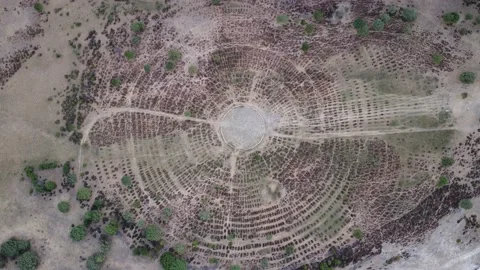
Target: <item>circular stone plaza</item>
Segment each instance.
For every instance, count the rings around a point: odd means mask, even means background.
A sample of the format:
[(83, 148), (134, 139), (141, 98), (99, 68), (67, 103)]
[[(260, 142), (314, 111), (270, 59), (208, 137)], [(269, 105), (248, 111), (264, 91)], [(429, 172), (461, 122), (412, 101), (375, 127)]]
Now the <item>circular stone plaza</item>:
[(266, 130), (266, 123), (264, 118), (258, 110), (248, 105), (240, 105), (232, 108), (223, 116), (220, 125), (220, 130), (222, 137), (228, 145), (237, 150), (249, 150), (254, 148), (260, 144), (265, 136)]

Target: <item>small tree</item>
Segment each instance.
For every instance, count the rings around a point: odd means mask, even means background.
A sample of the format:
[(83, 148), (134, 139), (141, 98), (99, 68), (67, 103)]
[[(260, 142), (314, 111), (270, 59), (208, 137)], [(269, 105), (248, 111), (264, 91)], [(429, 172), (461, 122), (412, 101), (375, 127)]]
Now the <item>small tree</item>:
[(134, 59), (136, 55), (135, 54), (133, 51), (126, 51), (124, 54), (125, 57), (128, 61), (129, 59), (129, 61)]
[(450, 12), (443, 15), (442, 17), (444, 21), (447, 25), (451, 25), (457, 23), (459, 21), (460, 17), (458, 13), (454, 12)]
[(141, 38), (137, 36), (133, 36), (131, 40), (131, 42), (133, 45), (137, 45), (140, 44), (141, 40)]
[(176, 50), (170, 50), (168, 53), (168, 59), (173, 62), (176, 63), (182, 59), (182, 53), (180, 51)]
[(230, 268), (230, 270), (241, 270), (241, 266), (237, 265), (232, 265)]
[(352, 234), (355, 238), (359, 239), (359, 240), (363, 238), (364, 236), (363, 232), (359, 229), (354, 229), (356, 230), (353, 230)]
[(131, 24), (131, 30), (136, 33), (144, 31), (145, 25), (143, 21), (136, 21)]
[(80, 241), (84, 239), (86, 235), (86, 230), (85, 226), (81, 225), (79, 225), (74, 227), (73, 227), (70, 232), (70, 238), (74, 241)]
[(3, 243), (2, 244), (0, 247), (0, 254), (8, 258), (12, 258), (18, 255), (17, 241), (14, 239), (10, 239)]
[(42, 13), (44, 11), (44, 7), (43, 4), (42, 4), (38, 2), (35, 2), (33, 6), (36, 11), (40, 13)]
[(111, 85), (115, 87), (117, 87), (121, 85), (121, 80), (117, 78), (113, 78), (111, 81)]
[(316, 10), (313, 14), (313, 16), (314, 20), (318, 23), (320, 23), (324, 21), (324, 17), (325, 15), (323, 11), (321, 10)]
[(175, 64), (173, 62), (169, 61), (167, 61), (165, 65), (165, 69), (168, 71), (170, 71), (174, 70), (175, 66)]
[(128, 211), (124, 211), (123, 213), (122, 211), (122, 218), (126, 224), (133, 224), (134, 222), (134, 217), (132, 213)]
[(288, 23), (289, 19), (290, 18), (286, 15), (283, 14), (279, 15), (276, 17), (276, 21), (277, 23), (282, 25)]
[(442, 55), (438, 54), (434, 54), (433, 56), (432, 54), (432, 60), (435, 65), (439, 65), (440, 64), (443, 62), (444, 58)]
[(391, 19), (390, 15), (386, 13), (384, 13), (380, 15), (379, 19), (383, 21), (381, 22), (384, 22), (385, 25), (389, 23), (390, 23)]
[(286, 246), (285, 250), (285, 254), (287, 257), (293, 255), (294, 251), (294, 247), (293, 245), (289, 245), (287, 246)]
[(122, 184), (128, 187), (131, 187), (132, 185), (132, 181), (130, 176), (126, 175), (124, 176), (123, 176), (121, 180)]
[(70, 172), (70, 162), (68, 161), (63, 165), (62, 172), (63, 170), (63, 175), (67, 176)]
[(438, 184), (437, 182), (437, 187), (440, 188), (446, 185), (448, 185), (448, 181), (447, 177), (443, 176), (442, 175), (439, 179)]
[(373, 29), (376, 31), (383, 31), (384, 29), (385, 24), (384, 23), (381, 19), (376, 19), (373, 24)]
[(39, 258), (37, 254), (35, 252), (31, 251), (27, 251), (20, 256), (17, 261), (17, 265), (20, 270), (32, 270), (37, 269), (39, 262)]
[(390, 5), (387, 9), (387, 13), (391, 16), (393, 17), (394, 16), (397, 14), (398, 8), (394, 5)]
[(161, 229), (157, 226), (153, 224), (151, 224), (147, 226), (145, 230), (145, 236), (147, 240), (152, 241), (160, 241), (163, 233)]
[(67, 201), (62, 201), (57, 204), (57, 208), (60, 212), (64, 213), (68, 213), (70, 209), (70, 203)]
[(90, 188), (85, 187), (81, 187), (77, 192), (77, 200), (81, 201), (88, 200), (91, 198), (92, 192), (90, 189)]
[(174, 249), (177, 254), (179, 255), (183, 255), (185, 252), (185, 245), (181, 244), (176, 244), (178, 245), (175, 245)]
[(459, 79), (462, 83), (467, 84), (473, 84), (475, 82), (476, 78), (476, 74), (472, 72), (469, 71), (461, 73)]
[(215, 5), (220, 5), (221, 1), (220, 3), (220, 0), (212, 0), (212, 4)]
[(472, 208), (473, 206), (472, 202), (468, 199), (461, 199), (459, 203), (459, 207), (464, 209), (467, 210)]
[(363, 19), (359, 18), (357, 18), (353, 23), (354, 28), (358, 30), (359, 29), (367, 25), (367, 24)]
[(468, 12), (465, 16), (465, 20), (472, 20), (473, 19), (473, 15), (469, 13)]
[(110, 235), (116, 235), (119, 229), (119, 224), (117, 220), (111, 220), (105, 227), (105, 232)]
[(441, 165), (444, 167), (448, 167), (454, 164), (454, 162), (453, 158), (447, 157), (442, 157), (441, 161)]
[(144, 66), (144, 70), (147, 74), (148, 73), (151, 71), (151, 66), (149, 64), (145, 64)]
[(315, 28), (313, 24), (307, 24), (305, 28), (305, 31), (307, 35), (309, 35), (313, 34), (313, 33), (315, 30)]
[(46, 182), (44, 187), (46, 191), (50, 192), (54, 190), (57, 186), (58, 185), (54, 182), (52, 181), (48, 181)]
[(90, 210), (92, 211), (87, 211), (84, 216), (84, 224), (85, 226), (89, 226), (92, 223), (96, 223), (100, 222), (102, 216), (100, 211), (96, 210)]
[(361, 37), (363, 37), (368, 36), (369, 32), (369, 28), (368, 25), (365, 25), (361, 27), (362, 28), (357, 29), (357, 35)]
[(402, 13), (401, 16), (402, 20), (409, 22), (411, 22), (415, 21), (417, 17), (417, 13), (415, 9), (411, 8), (405, 8)]
[(305, 42), (303, 42), (301, 46), (301, 50), (305, 53), (310, 49), (310, 47), (309, 43)]

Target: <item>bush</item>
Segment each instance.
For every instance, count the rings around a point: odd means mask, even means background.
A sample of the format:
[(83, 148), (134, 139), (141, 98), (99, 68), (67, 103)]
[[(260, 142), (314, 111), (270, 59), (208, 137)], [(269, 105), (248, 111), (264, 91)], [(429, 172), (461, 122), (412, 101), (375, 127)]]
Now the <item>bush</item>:
[(380, 15), (379, 19), (383, 22), (384, 22), (385, 25), (389, 23), (391, 20), (391, 18), (389, 14), (385, 13), (384, 13)]
[(315, 28), (313, 24), (307, 24), (305, 28), (305, 31), (307, 35), (309, 35), (313, 34), (313, 33), (315, 30)]
[(67, 176), (67, 181), (68, 185), (72, 186), (73, 187), (74, 187), (77, 181), (77, 178), (75, 174), (73, 173), (69, 173)]
[(35, 252), (31, 251), (27, 251), (18, 258), (17, 262), (17, 266), (22, 270), (32, 270), (37, 269), (37, 267), (39, 263), (39, 258), (37, 254)]
[(168, 53), (168, 59), (174, 63), (176, 63), (182, 59), (182, 53), (180, 51), (176, 50), (170, 50)]
[(461, 199), (459, 203), (459, 207), (462, 208), (466, 210), (471, 209), (473, 206), (472, 202), (470, 200), (466, 199)]
[(150, 250), (148, 246), (142, 246), (140, 247), (135, 247), (132, 252), (134, 256), (148, 256)]
[(190, 67), (189, 65), (188, 72), (190, 76), (192, 76), (196, 75), (198, 71), (198, 68), (196, 66), (192, 65)]
[(44, 7), (43, 4), (42, 4), (38, 2), (35, 2), (33, 6), (36, 11), (40, 13), (42, 13), (44, 11)]
[(124, 53), (124, 57), (125, 56), (127, 60), (133, 60), (135, 57), (136, 56), (134, 52), (132, 51), (127, 51)]
[(437, 187), (441, 188), (442, 187), (446, 185), (448, 185), (448, 181), (447, 177), (443, 176), (442, 175), (439, 179), (438, 184), (437, 182)]
[(310, 49), (310, 45), (306, 42), (303, 42), (301, 46), (301, 50), (305, 53)]
[(444, 167), (448, 167), (454, 164), (454, 162), (453, 158), (447, 157), (443, 157), (441, 160), (441, 165)]
[(366, 25), (358, 29), (357, 30), (357, 35), (361, 37), (363, 37), (368, 36), (369, 32), (369, 28), (368, 25)]
[(355, 238), (359, 239), (359, 240), (363, 238), (364, 236), (363, 232), (359, 229), (354, 229), (356, 230), (353, 230), (352, 234)]
[(89, 226), (92, 223), (96, 223), (100, 222), (102, 216), (100, 211), (96, 210), (90, 210), (92, 211), (87, 211), (84, 216), (84, 224), (85, 226)]
[(136, 21), (131, 24), (131, 30), (136, 33), (144, 31), (145, 25), (143, 21)]
[(359, 18), (357, 18), (353, 23), (354, 28), (358, 30), (359, 29), (367, 25), (367, 24), (363, 19)]
[(387, 9), (387, 13), (391, 16), (395, 16), (398, 10), (398, 8), (396, 6), (392, 5), (390, 5)]
[(113, 78), (111, 81), (111, 85), (117, 87), (121, 85), (121, 80), (117, 78)]
[(147, 74), (148, 73), (151, 71), (151, 66), (149, 64), (145, 64), (144, 66), (144, 70)]
[(105, 203), (104, 203), (103, 199), (98, 198), (94, 200), (94, 202), (92, 206), (92, 210), (99, 210), (103, 208)]
[(57, 186), (58, 185), (54, 182), (52, 181), (48, 181), (46, 182), (44, 187), (46, 191), (50, 192), (54, 190)]
[(182, 244), (178, 244), (176, 245), (175, 245), (174, 249), (177, 254), (179, 255), (183, 255), (185, 252), (185, 246)]
[(92, 192), (89, 188), (85, 187), (81, 187), (77, 192), (77, 200), (81, 201), (88, 200), (91, 198)]
[(116, 235), (119, 229), (119, 224), (117, 220), (111, 220), (105, 227), (105, 232), (110, 235)]
[(458, 22), (460, 18), (459, 14), (455, 12), (451, 12), (443, 15), (442, 17), (444, 21), (447, 25), (451, 25)]
[(434, 54), (433, 56), (432, 54), (432, 60), (435, 65), (439, 65), (440, 64), (443, 62), (444, 58), (442, 55), (438, 54)]
[(171, 253), (169, 252), (165, 252), (160, 258), (160, 263), (164, 270), (185, 270), (187, 269), (187, 265), (185, 261), (183, 259), (177, 258)]
[(24, 252), (29, 250), (31, 245), (29, 241), (25, 240), (18, 240), (13, 238), (1, 244), (0, 249), (0, 256), (2, 256), (8, 258), (13, 258), (23, 253)]
[(313, 17), (316, 22), (319, 23), (323, 22), (324, 18), (324, 12), (321, 10), (317, 10), (313, 13)]
[(210, 218), (211, 215), (209, 211), (207, 210), (203, 210), (199, 212), (199, 216), (200, 220), (205, 221), (206, 221), (210, 220), (211, 216)]
[(473, 15), (469, 13), (465, 15), (465, 19), (468, 20), (472, 20), (473, 19)]
[(175, 66), (175, 64), (173, 62), (169, 61), (167, 61), (165, 65), (165, 69), (168, 71), (170, 71), (174, 70)]
[(473, 84), (475, 82), (476, 78), (476, 74), (472, 72), (466, 71), (468, 72), (465, 72), (461, 73), (459, 79), (462, 83), (467, 84)]
[(408, 23), (406, 23), (403, 27), (403, 29), (402, 29), (405, 34), (411, 34), (412, 32), (412, 28), (413, 28), (412, 24)]
[(62, 201), (57, 204), (57, 208), (60, 212), (64, 213), (68, 213), (70, 209), (70, 203), (66, 201)]
[(215, 5), (220, 5), (220, 0), (212, 0), (212, 4)]
[(146, 239), (150, 241), (160, 241), (163, 233), (161, 229), (158, 226), (151, 224), (152, 225), (148, 225), (145, 230)]
[(134, 222), (134, 217), (132, 213), (128, 211), (124, 211), (126, 212), (122, 212), (122, 218), (126, 224), (133, 224)]
[(384, 29), (385, 24), (384, 23), (381, 19), (376, 19), (373, 24), (373, 29), (376, 31), (383, 31)]
[(131, 43), (134, 45), (136, 45), (140, 44), (141, 40), (141, 38), (137, 36), (133, 36), (131, 39)]
[(39, 170), (44, 170), (55, 169), (58, 165), (56, 164), (58, 163), (54, 161), (52, 162), (45, 162), (40, 164), (39, 166)]
[(85, 226), (81, 225), (79, 225), (74, 227), (73, 227), (70, 232), (70, 238), (74, 241), (80, 241), (84, 239), (86, 235), (87, 232)]
[(124, 176), (123, 176), (121, 180), (122, 184), (128, 187), (131, 187), (132, 185), (132, 181), (130, 176), (126, 175)]
[(287, 256), (291, 256), (294, 252), (294, 246), (292, 245), (288, 245), (285, 249), (285, 255)]
[(416, 10), (411, 8), (405, 8), (402, 13), (401, 16), (402, 20), (409, 22), (412, 22), (416, 20), (417, 16)]
[(63, 165), (62, 172), (63, 170), (63, 175), (67, 176), (70, 172), (70, 162), (68, 161)]
[(279, 15), (276, 17), (276, 22), (279, 24), (284, 24), (288, 23), (289, 19), (290, 18), (286, 15), (283, 14)]
[(230, 270), (241, 270), (241, 267), (238, 265), (232, 265), (230, 268)]

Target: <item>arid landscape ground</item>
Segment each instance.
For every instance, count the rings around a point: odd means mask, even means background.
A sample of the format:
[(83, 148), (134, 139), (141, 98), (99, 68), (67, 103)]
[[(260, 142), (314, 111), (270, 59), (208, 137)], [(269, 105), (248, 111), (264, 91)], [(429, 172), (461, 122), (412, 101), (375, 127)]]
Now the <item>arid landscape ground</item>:
[(0, 268), (13, 269), (321, 269), (480, 269), (480, 154), (480, 1), (474, 0), (349, 0), (124, 0), (0, 0), (0, 207)]

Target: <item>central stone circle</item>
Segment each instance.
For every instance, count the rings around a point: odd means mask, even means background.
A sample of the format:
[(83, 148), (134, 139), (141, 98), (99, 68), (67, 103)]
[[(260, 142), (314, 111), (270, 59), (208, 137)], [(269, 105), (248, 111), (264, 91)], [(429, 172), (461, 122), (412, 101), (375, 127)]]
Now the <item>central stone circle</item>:
[(220, 127), (220, 131), (225, 142), (234, 149), (241, 150), (248, 150), (254, 148), (260, 144), (264, 137), (266, 132), (266, 127), (265, 120), (261, 113), (253, 107), (248, 105), (240, 105), (230, 109), (230, 110), (226, 112), (221, 121)]

